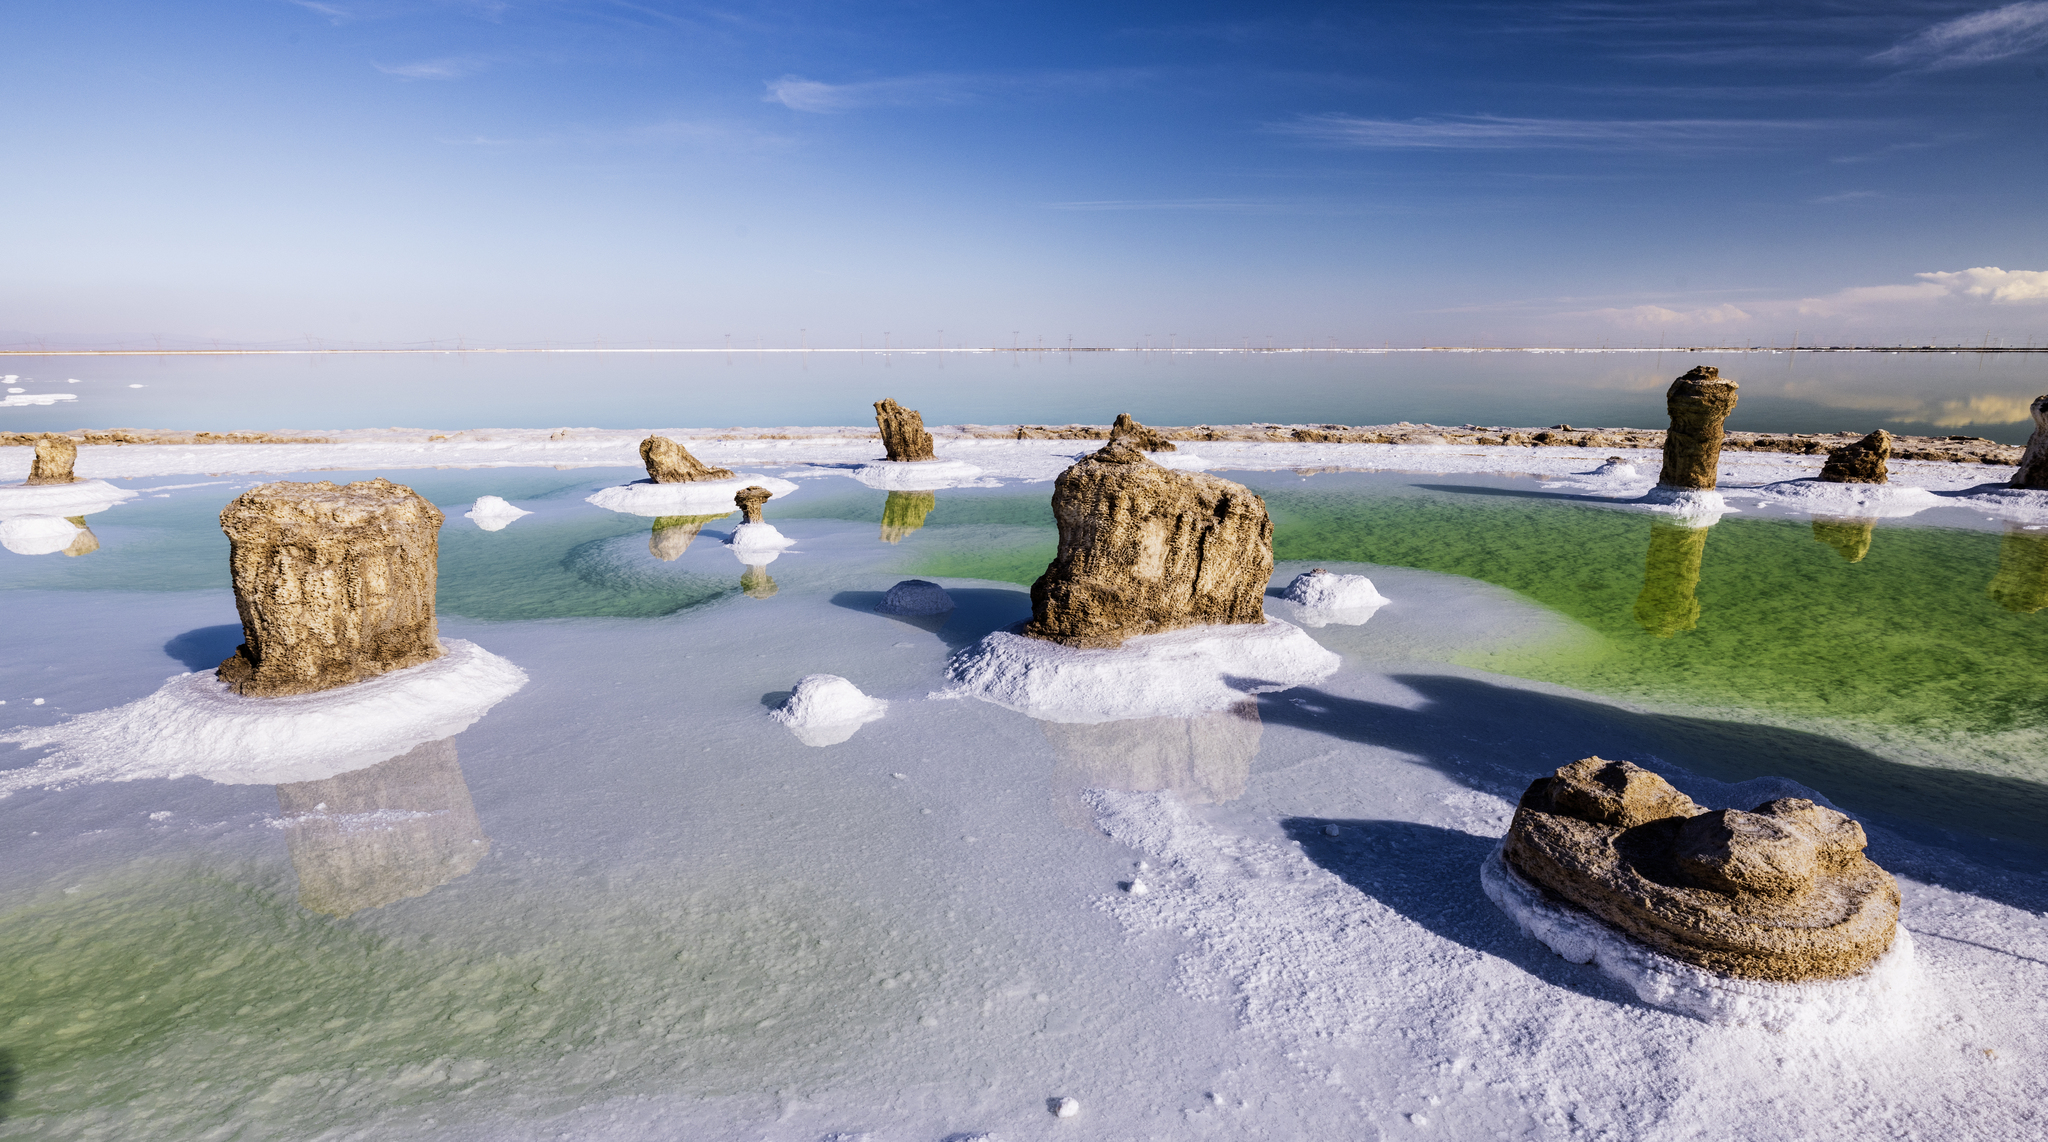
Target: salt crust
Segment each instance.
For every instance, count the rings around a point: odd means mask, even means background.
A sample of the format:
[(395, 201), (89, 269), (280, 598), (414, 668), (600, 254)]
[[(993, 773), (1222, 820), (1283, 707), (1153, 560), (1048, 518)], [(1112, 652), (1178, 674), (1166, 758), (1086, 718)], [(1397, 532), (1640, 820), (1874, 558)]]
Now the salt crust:
[(586, 498), (586, 502), (619, 513), (655, 517), (678, 515), (702, 515), (735, 510), (734, 494), (750, 486), (764, 487), (776, 498), (797, 491), (797, 484), (778, 478), (754, 475), (742, 475), (726, 480), (675, 483), (660, 483), (644, 480), (603, 489)]
[(1637, 499), (1622, 502), (1615, 506), (1639, 506), (1646, 510), (1675, 516), (1681, 525), (1691, 528), (1711, 527), (1723, 514), (1739, 510), (1728, 505), (1722, 493), (1711, 489), (1680, 489), (1658, 486)]
[(1953, 497), (1950, 502), (1970, 507), (1986, 514), (2024, 524), (2037, 525), (2048, 524), (2048, 491), (1994, 486)]
[(953, 656), (946, 669), (951, 688), (931, 695), (936, 698), (973, 697), (1053, 723), (1094, 723), (1151, 717), (1191, 717), (1227, 708), (1251, 693), (1277, 691), (1322, 680), (1336, 671), (1342, 660), (1293, 624), (1269, 617), (1263, 625), (1212, 625), (1131, 637), (1115, 648), (1078, 648), (999, 630)]
[(863, 466), (854, 472), (854, 478), (869, 487), (884, 490), (932, 490), (980, 484), (983, 472), (980, 467), (957, 460), (940, 459), (929, 461), (901, 462), (882, 461)]
[(765, 523), (742, 523), (736, 527), (727, 544), (742, 561), (750, 564), (770, 562), (795, 543), (770, 524)]
[(41, 515), (23, 515), (0, 520), (0, 546), (13, 553), (23, 555), (39, 555), (64, 551), (79, 533), (80, 529), (66, 518)]
[(1666, 956), (1611, 928), (1585, 912), (1549, 898), (1506, 863), (1501, 845), (1496, 847), (1478, 871), (1486, 895), (1526, 933), (1571, 963), (1593, 963), (1599, 970), (1631, 988), (1641, 1001), (1715, 1024), (1756, 1024), (1775, 1031), (1801, 1026), (1882, 1021), (1902, 1011), (1918, 981), (1910, 933), (1900, 925), (1891, 948), (1865, 972), (1846, 980), (1785, 983), (1731, 978)]
[(175, 675), (152, 695), (121, 707), (85, 714), (51, 727), (21, 727), (0, 735), (0, 741), (24, 748), (57, 747), (33, 766), (0, 772), (0, 798), (30, 787), (61, 788), (89, 783), (198, 776), (223, 784), (275, 784), (323, 779), (378, 763), (461, 731), (526, 684), (527, 674), (516, 665), (465, 640), (448, 639), (444, 657), (326, 692), (260, 699), (235, 694), (210, 671)]
[(1327, 625), (1360, 625), (1390, 601), (1379, 593), (1370, 578), (1360, 575), (1324, 572), (1320, 574), (1305, 573), (1294, 577), (1280, 597), (1299, 606), (1298, 616), (1305, 627), (1321, 627)]
[(23, 515), (76, 516), (95, 513), (137, 496), (137, 491), (117, 487), (103, 480), (93, 479), (64, 484), (28, 486), (24, 483), (0, 485), (0, 520)]
[(871, 698), (842, 676), (814, 673), (799, 680), (787, 701), (769, 715), (787, 727), (804, 745), (820, 747), (847, 741), (862, 725), (884, 717), (888, 704), (885, 700)]
[(943, 587), (929, 581), (913, 579), (900, 582), (892, 586), (875, 609), (878, 613), (911, 616), (934, 616), (948, 613), (955, 609), (955, 603)]
[(1754, 495), (1764, 499), (1796, 506), (1814, 514), (1869, 518), (1897, 518), (1909, 516), (1944, 503), (1946, 499), (1925, 488), (1857, 483), (1830, 483), (1811, 478), (1767, 484), (1761, 487), (1729, 492), (1735, 495)]
[(515, 520), (532, 513), (518, 508), (500, 497), (488, 495), (478, 498), (470, 511), (464, 514), (482, 530), (493, 532), (501, 530)]

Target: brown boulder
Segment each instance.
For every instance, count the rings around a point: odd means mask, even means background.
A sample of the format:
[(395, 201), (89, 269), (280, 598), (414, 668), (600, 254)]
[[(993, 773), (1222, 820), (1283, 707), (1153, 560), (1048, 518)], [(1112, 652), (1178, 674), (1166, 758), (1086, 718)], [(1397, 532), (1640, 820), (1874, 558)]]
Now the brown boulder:
[(640, 444), (640, 454), (650, 478), (654, 483), (682, 483), (731, 479), (736, 475), (732, 470), (707, 466), (690, 454), (683, 445), (669, 438), (651, 435)]
[(1131, 636), (1205, 624), (1263, 624), (1263, 596), (1272, 572), (1271, 522), (1262, 500), (1242, 486), (1210, 475), (1164, 469), (1126, 441), (1114, 441), (1064, 471), (1056, 480), (1052, 503), (1060, 537), (1056, 558), (1032, 587), (1033, 618), (1023, 630), (1028, 635), (1078, 646), (1114, 646)]
[(890, 397), (874, 404), (876, 418), (889, 461), (902, 462), (930, 461), (936, 459), (931, 434), (923, 428), (920, 412), (904, 408)]
[(1822, 482), (1884, 484), (1888, 482), (1887, 461), (1891, 453), (1892, 437), (1886, 430), (1878, 429), (1855, 443), (1830, 451), (1819, 477)]
[(409, 488), (380, 479), (348, 484), (279, 482), (255, 487), (230, 503), (220, 517), (229, 541), (233, 586), (246, 640), (216, 672), (238, 694), (275, 697), (329, 689), (441, 657), (435, 618), (438, 536), (443, 513)]
[(1505, 857), (1521, 875), (1557, 897), (1669, 957), (1737, 978), (1790, 982), (1845, 978), (1862, 972), (1892, 946), (1901, 898), (1893, 878), (1865, 857), (1862, 826), (1840, 813), (1798, 797), (1773, 800), (1749, 810), (1703, 810), (1655, 774), (1629, 763), (1590, 757), (1536, 781), (1523, 796), (1503, 848)]
[(767, 489), (757, 485), (751, 485), (735, 493), (734, 500), (743, 515), (743, 524), (763, 524), (762, 505), (772, 497), (772, 493)]
[(1164, 434), (1138, 423), (1127, 413), (1119, 413), (1110, 430), (1109, 441), (1122, 439), (1145, 452), (1172, 452), (1178, 449)]
[(2018, 468), (2009, 485), (2018, 488), (2048, 490), (2048, 395), (2035, 397), (2029, 408), (2035, 426), (2018, 464)]
[(26, 483), (31, 486), (39, 485), (68, 484), (77, 480), (74, 469), (77, 453), (77, 444), (65, 436), (46, 433), (34, 438), (34, 454), (30, 473)]
[(1718, 458), (1722, 444), (1725, 420), (1736, 404), (1738, 385), (1720, 378), (1716, 367), (1698, 366), (1676, 380), (1666, 392), (1670, 426), (1663, 445), (1663, 462), (1658, 485), (1681, 489), (1711, 489), (1716, 486)]

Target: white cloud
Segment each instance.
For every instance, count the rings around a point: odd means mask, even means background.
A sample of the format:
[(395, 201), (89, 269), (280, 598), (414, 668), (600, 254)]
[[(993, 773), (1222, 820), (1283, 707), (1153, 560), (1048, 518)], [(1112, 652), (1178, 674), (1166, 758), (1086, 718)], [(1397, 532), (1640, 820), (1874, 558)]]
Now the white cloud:
[(1979, 267), (1957, 272), (1937, 272), (1916, 274), (1925, 281), (1936, 284), (1952, 293), (2004, 303), (2048, 300), (2048, 271), (2008, 271), (1995, 267)]
[(2030, 52), (2048, 45), (2048, 0), (2027, 0), (1938, 23), (1870, 59), (1875, 62), (1923, 66), (1930, 69), (1947, 69), (1987, 63)]
[(1828, 294), (1801, 298), (1757, 299), (1692, 307), (1654, 303), (1557, 313), (1555, 319), (1588, 319), (1607, 329), (1678, 331), (1717, 329), (1723, 334), (1750, 328), (1765, 336), (1817, 319), (1820, 325), (1804, 324), (1805, 328), (1899, 327), (1903, 323), (1964, 314), (1990, 306), (2004, 307), (2048, 303), (2048, 271), (2008, 271), (1995, 267), (1978, 267), (1964, 270), (1918, 273), (1916, 281), (1846, 288)]
[(1813, 198), (1808, 200), (1809, 204), (1828, 205), (1865, 200), (1883, 197), (1879, 192), (1867, 190), (1856, 190)]
[(342, 8), (313, 0), (289, 0), (290, 3), (329, 18), (331, 22), (338, 25), (348, 19), (351, 14)]
[(1615, 324), (1641, 328), (1657, 328), (1677, 326), (1718, 325), (1730, 322), (1747, 320), (1753, 315), (1731, 304), (1684, 310), (1677, 310), (1657, 305), (1647, 304), (1623, 308), (1608, 308), (1563, 316), (1584, 316), (1598, 318)]
[(406, 79), (452, 79), (461, 78), (483, 70), (485, 65), (483, 61), (466, 57), (449, 57), (396, 65), (372, 64), (379, 71)]
[(869, 107), (958, 102), (971, 97), (973, 84), (966, 77), (943, 75), (911, 76), (843, 84), (830, 84), (790, 75), (768, 83), (764, 101), (779, 103), (792, 110), (813, 113), (836, 113)]
[(1840, 124), (1811, 120), (1582, 120), (1519, 118), (1484, 115), (1405, 120), (1374, 119), (1342, 114), (1307, 115), (1272, 129), (1330, 145), (1375, 148), (1439, 149), (1577, 148), (1630, 147), (1696, 148), (1754, 144), (1761, 133), (1811, 130)]

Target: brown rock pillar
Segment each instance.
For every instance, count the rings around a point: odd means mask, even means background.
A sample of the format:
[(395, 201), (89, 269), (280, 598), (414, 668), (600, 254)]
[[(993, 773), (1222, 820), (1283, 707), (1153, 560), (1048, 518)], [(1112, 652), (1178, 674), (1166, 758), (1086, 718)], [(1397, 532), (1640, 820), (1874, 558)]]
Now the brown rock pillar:
[(658, 517), (654, 520), (649, 540), (649, 553), (664, 561), (673, 561), (686, 552), (704, 524), (730, 516), (730, 512), (703, 515)]
[(216, 673), (239, 694), (275, 697), (329, 689), (440, 657), (435, 618), (438, 533), (443, 513), (409, 488), (381, 479), (348, 484), (279, 482), (256, 487), (230, 503), (220, 515), (229, 541), (233, 586), (246, 640)]
[(1999, 568), (1987, 589), (1988, 596), (2001, 607), (2015, 613), (2032, 614), (2048, 606), (2048, 533), (2030, 532), (2015, 524), (2008, 524), (2000, 546)]
[(472, 871), (490, 850), (457, 758), (453, 737), (425, 744), (379, 764), (323, 780), (279, 785), (276, 791), (289, 828), (289, 848), (299, 882), (299, 901), (308, 910), (339, 917), (421, 895)]
[(1722, 446), (1724, 421), (1737, 402), (1737, 384), (1720, 379), (1716, 367), (1698, 366), (1676, 380), (1666, 392), (1670, 423), (1663, 449), (1663, 462), (1658, 485), (1678, 489), (1711, 489), (1716, 486), (1718, 457)]
[(1816, 540), (1832, 547), (1849, 563), (1860, 563), (1866, 556), (1871, 546), (1875, 521), (1871, 519), (1855, 518), (1817, 517), (1812, 522), (1813, 534)]
[(1696, 627), (1701, 611), (1696, 594), (1709, 528), (1690, 528), (1660, 520), (1653, 522), (1643, 587), (1634, 606), (1634, 619), (1656, 638), (1667, 638)]
[(1060, 474), (1051, 502), (1061, 538), (1056, 558), (1031, 589), (1034, 616), (1023, 633), (1076, 646), (1114, 646), (1131, 636), (1205, 624), (1263, 624), (1263, 596), (1272, 572), (1272, 525), (1263, 501), (1243, 486), (1210, 475), (1164, 469), (1126, 442), (1114, 441)]
[(1887, 462), (1892, 448), (1892, 437), (1886, 430), (1878, 429), (1854, 444), (1831, 450), (1819, 476), (1822, 482), (1884, 484), (1888, 482)]
[(874, 404), (878, 426), (886, 450), (887, 460), (898, 462), (915, 462), (936, 460), (931, 434), (924, 429), (919, 411), (904, 408), (890, 397)]
[(2048, 490), (2048, 394), (2034, 399), (2029, 409), (2035, 426), (2024, 451), (2010, 486), (2025, 489)]
[(911, 533), (922, 528), (928, 515), (935, 508), (935, 494), (930, 491), (891, 491), (888, 495), (884, 505), (880, 536), (883, 542), (898, 544)]
[(1109, 440), (1123, 440), (1145, 452), (1172, 452), (1177, 450), (1176, 445), (1160, 433), (1135, 421), (1128, 413), (1119, 413), (1111, 428)]
[(34, 455), (30, 473), (26, 483), (31, 486), (76, 483), (74, 471), (78, 445), (66, 436), (47, 433), (38, 436), (34, 443)]
[(652, 481), (656, 483), (674, 483), (708, 481), (734, 478), (735, 474), (732, 470), (707, 466), (690, 454), (683, 445), (669, 438), (651, 435), (640, 444), (640, 455)]
[(751, 485), (734, 494), (734, 501), (743, 514), (743, 524), (763, 524), (762, 505), (772, 497), (772, 492), (757, 485)]

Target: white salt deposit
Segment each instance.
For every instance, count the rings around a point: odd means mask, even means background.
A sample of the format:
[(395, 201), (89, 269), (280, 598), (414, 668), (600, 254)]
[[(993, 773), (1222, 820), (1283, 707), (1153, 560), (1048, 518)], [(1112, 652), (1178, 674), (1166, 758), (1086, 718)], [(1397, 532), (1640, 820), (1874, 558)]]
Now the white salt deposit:
[(515, 520), (533, 513), (519, 508), (498, 496), (485, 495), (478, 498), (470, 511), (464, 514), (482, 530), (493, 532), (501, 530)]
[(66, 549), (81, 530), (65, 518), (41, 515), (20, 515), (0, 521), (0, 546), (13, 553), (24, 555), (38, 555), (55, 553)]
[(1816, 514), (1860, 518), (1898, 518), (1910, 516), (1947, 501), (1926, 488), (1856, 483), (1829, 483), (1810, 478), (1767, 484), (1753, 489), (1729, 490), (1728, 495), (1753, 495), (1773, 503), (1794, 507)]
[(57, 747), (34, 765), (0, 772), (0, 798), (28, 788), (62, 788), (89, 783), (198, 775), (222, 784), (272, 784), (323, 779), (390, 759), (422, 744), (454, 735), (478, 720), (489, 709), (524, 686), (528, 676), (518, 666), (465, 640), (443, 640), (445, 656), (430, 662), (315, 694), (265, 698), (237, 696), (210, 671), (173, 676), (151, 696), (116, 708), (89, 713), (52, 726), (15, 728), (0, 739), (23, 748)]
[(846, 678), (828, 674), (812, 674), (799, 680), (785, 703), (769, 715), (787, 727), (807, 746), (827, 746), (847, 741), (861, 726), (885, 716), (888, 702), (868, 696)]
[(117, 487), (103, 480), (91, 479), (65, 484), (31, 486), (19, 483), (0, 486), (0, 519), (18, 515), (75, 516), (96, 513), (136, 496), (136, 491)]
[(934, 616), (948, 613), (956, 608), (950, 595), (938, 584), (918, 579), (901, 581), (891, 587), (876, 608), (878, 613), (912, 616)]
[(1507, 864), (1498, 846), (1478, 870), (1481, 884), (1488, 897), (1532, 938), (1572, 963), (1590, 963), (1630, 988), (1643, 1002), (1718, 1024), (1753, 1024), (1775, 1031), (1810, 1024), (1861, 1023), (1886, 1020), (1903, 1014), (1917, 981), (1910, 933), (1901, 925), (1892, 946), (1868, 971), (1852, 979), (1791, 984), (1730, 978), (1668, 957), (1613, 929), (1583, 911), (1551, 899)]
[(619, 513), (655, 517), (678, 515), (700, 515), (735, 510), (734, 494), (750, 486), (764, 487), (776, 498), (797, 491), (797, 485), (787, 480), (757, 475), (741, 475), (727, 480), (674, 483), (657, 483), (647, 480), (606, 488), (586, 498), (586, 502)]
[(1639, 506), (1648, 510), (1675, 516), (1682, 525), (1693, 528), (1710, 527), (1724, 514), (1739, 510), (1729, 506), (1721, 492), (1713, 489), (1681, 489), (1658, 486), (1639, 498), (1626, 501), (1616, 506)]
[(934, 697), (973, 697), (1052, 722), (1091, 723), (1150, 717), (1189, 717), (1224, 709), (1252, 693), (1277, 691), (1322, 680), (1337, 670), (1342, 661), (1293, 624), (1270, 618), (1262, 625), (1204, 626), (1134, 637), (1115, 648), (1076, 648), (1008, 631), (997, 631), (952, 657), (946, 671), (952, 687)]
[(931, 461), (909, 462), (876, 462), (861, 467), (854, 474), (854, 478), (871, 488), (896, 491), (931, 490), (983, 484), (983, 469), (959, 460), (938, 459)]
[(1174, 470), (1195, 471), (1207, 470), (1216, 466), (1204, 457), (1181, 450), (1173, 452), (1147, 453), (1148, 457), (1160, 466)]
[(1316, 569), (1295, 577), (1282, 592), (1282, 598), (1300, 607), (1298, 615), (1304, 625), (1311, 627), (1330, 625), (1358, 625), (1368, 621), (1377, 610), (1389, 602), (1377, 589), (1370, 578), (1362, 575), (1336, 573)]
[(771, 562), (795, 542), (781, 533), (772, 524), (764, 523), (743, 523), (737, 526), (727, 544), (742, 562), (750, 564)]
[(1954, 497), (1949, 501), (1969, 507), (1985, 514), (2023, 524), (2048, 524), (2048, 491), (2012, 488), (2004, 485), (1978, 488), (1967, 494)]
[(1063, 1097), (1058, 1099), (1055, 1105), (1054, 1112), (1058, 1118), (1072, 1118), (1077, 1116), (1081, 1109), (1079, 1101), (1072, 1097)]

